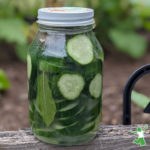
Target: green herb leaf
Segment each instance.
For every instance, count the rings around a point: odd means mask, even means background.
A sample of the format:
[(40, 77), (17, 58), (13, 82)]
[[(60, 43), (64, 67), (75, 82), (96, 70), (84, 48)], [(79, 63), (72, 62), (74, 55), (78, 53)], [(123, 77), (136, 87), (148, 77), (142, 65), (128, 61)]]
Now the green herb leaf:
[(5, 90), (9, 88), (10, 87), (10, 83), (5, 74), (3, 71), (3, 70), (0, 69), (0, 90)]
[(24, 34), (24, 31), (23, 30), (26, 25), (27, 25), (26, 22), (20, 19), (14, 18), (7, 18), (5, 19), (1, 19), (0, 22), (0, 39), (5, 40), (8, 42), (15, 42), (15, 43), (23, 45), (27, 43), (27, 39)]
[(119, 50), (125, 53), (126, 53), (134, 58), (139, 58), (144, 55), (144, 54), (146, 50), (147, 45), (146, 40), (137, 33), (132, 31), (132, 32), (123, 31), (119, 29), (111, 29), (109, 33), (109, 36), (112, 41), (118, 49)]
[(148, 104), (150, 102), (150, 98), (146, 96), (143, 94), (139, 93), (135, 91), (132, 92), (131, 100), (140, 107), (143, 108), (145, 108)]
[(51, 89), (49, 88), (48, 79), (48, 78), (44, 72), (40, 75), (39, 74), (38, 81), (38, 88), (37, 103), (38, 107), (40, 111), (41, 117), (42, 115), (43, 120), (48, 127), (52, 122), (54, 119), (56, 112), (56, 107), (54, 99), (53, 100)]

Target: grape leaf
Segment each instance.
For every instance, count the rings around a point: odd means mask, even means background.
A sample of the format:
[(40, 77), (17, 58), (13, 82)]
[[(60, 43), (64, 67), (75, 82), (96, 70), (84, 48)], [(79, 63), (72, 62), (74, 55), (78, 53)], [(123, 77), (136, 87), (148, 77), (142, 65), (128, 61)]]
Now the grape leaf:
[(44, 72), (40, 75), (39, 74), (38, 81), (38, 87), (37, 102), (38, 107), (40, 111), (40, 115), (42, 116), (44, 122), (48, 127), (51, 124), (54, 119), (56, 112), (56, 107), (54, 99), (53, 100), (51, 89), (49, 88), (48, 79), (48, 78)]

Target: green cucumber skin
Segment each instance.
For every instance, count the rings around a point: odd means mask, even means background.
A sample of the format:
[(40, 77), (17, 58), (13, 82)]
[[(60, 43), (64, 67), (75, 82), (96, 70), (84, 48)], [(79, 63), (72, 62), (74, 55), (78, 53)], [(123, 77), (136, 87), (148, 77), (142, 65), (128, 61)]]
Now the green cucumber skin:
[[(102, 92), (102, 75), (99, 73), (97, 73), (91, 81), (89, 85), (89, 92), (91, 96), (95, 98), (95, 99), (100, 97)], [(96, 86), (96, 90), (95, 88)]]
[[(63, 101), (55, 101), (57, 109), (58, 110), (62, 110), (61, 109), (70, 105), (75, 104), (75, 105), (79, 103), (78, 101), (73, 102), (75, 101), (70, 101), (63, 99)], [(60, 111), (60, 112), (61, 112), (62, 111)]]
[[(73, 116), (69, 114), (73, 114), (72, 113), (74, 114), (78, 112), (79, 107), (81, 107), (83, 102), (80, 102), (79, 105), (71, 110), (69, 110), (63, 113), (63, 112), (58, 115), (57, 113), (56, 118), (58, 118), (58, 119), (55, 120), (59, 120), (59, 118), (63, 117), (69, 117), (68, 115), (70, 115), (70, 118), (69, 121), (72, 121), (68, 124), (67, 125), (68, 121), (69, 120), (64, 121), (60, 121), (61, 124), (65, 126), (64, 127), (66, 126), (66, 129), (64, 129), (57, 131), (58, 134), (63, 135), (77, 135), (82, 133), (82, 134), (86, 133), (86, 130), (85, 130), (81, 132), (79, 129), (84, 127), (87, 123), (94, 122), (95, 118), (96, 119), (100, 112), (100, 101), (96, 102), (95, 103), (93, 106), (94, 107), (88, 108), (88, 105), (84, 107), (86, 108), (82, 111), (77, 116)], [(44, 123), (42, 123), (42, 119), (40, 115), (37, 112), (36, 115), (33, 116), (39, 119), (37, 120), (41, 120), (41, 121), (34, 125), (35, 128), (39, 128), (43, 127), (43, 128), (45, 127)], [(78, 123), (73, 126), (69, 126), (75, 122), (73, 121), (77, 121)], [(92, 127), (90, 125), (89, 129), (94, 128), (93, 124)], [(86, 97), (85, 95), (85, 97), (83, 96), (85, 99)], [(98, 103), (98, 105), (95, 104)], [(90, 101), (92, 101), (91, 99)]]
[(74, 107), (73, 109), (63, 112), (65, 113), (59, 112), (56, 113), (56, 118), (68, 117), (70, 114), (70, 116), (75, 113), (77, 113), (77, 111), (79, 108), (79, 106)]
[(36, 98), (37, 90), (37, 71), (38, 73), (37, 65), (38, 59), (37, 61), (38, 54), (41, 49), (41, 45), (38, 43), (36, 37), (31, 44), (28, 51), (28, 55), (30, 55), (31, 59), (31, 66), (32, 64), (31, 68), (32, 68), (31, 72), (30, 79), (28, 79), (29, 88), (28, 91), (28, 96), (30, 100), (34, 99)]
[[(95, 52), (95, 46), (93, 43), (94, 47), (94, 55), (93, 60), (89, 64), (83, 65), (73, 60), (70, 56), (59, 58), (54, 58), (53, 60), (51, 56), (45, 56), (39, 51), (43, 51), (43, 47), (36, 47), (37, 50), (36, 57), (39, 60), (36, 60), (31, 57), (32, 63), (32, 70), (31, 77), (29, 81), (29, 93), (30, 105), (33, 107), (30, 111), (30, 123), (34, 132), (36, 136), (47, 137), (52, 141), (56, 139), (57, 144), (64, 145), (69, 145), (70, 143), (68, 139), (74, 144), (78, 144), (77, 140), (78, 141), (82, 141), (81, 143), (88, 140), (89, 134), (92, 138), (94, 132), (98, 131), (98, 124), (100, 124), (101, 108), (101, 100), (102, 102), (101, 96), (98, 98), (94, 98), (90, 95), (89, 90), (89, 85), (92, 80), (97, 73), (102, 74), (102, 65), (103, 63), (101, 58), (99, 58)], [(54, 120), (51, 125), (47, 127), (44, 122), (36, 107), (31, 103), (36, 100), (37, 92), (37, 77), (43, 72), (45, 72), (49, 79), (49, 86), (51, 89), (53, 98), (55, 101), (57, 111)], [(74, 100), (70, 101), (65, 98), (59, 90), (57, 83), (61, 76), (65, 74), (77, 74), (83, 77), (85, 82), (85, 86), (79, 95)], [(40, 69), (39, 65), (40, 61), (53, 62), (51, 63), (57, 64), (49, 67)], [(63, 108), (64, 108), (73, 103), (77, 103), (76, 106), (66, 111), (62, 112), (58, 111)], [(57, 125), (57, 123), (61, 124), (65, 128), (60, 130), (53, 129), (53, 125)], [(90, 109), (86, 106), (91, 105), (91, 101), (93, 101), (96, 103)], [(68, 36), (66, 39), (70, 40), (73, 36)], [(49, 131), (42, 131), (43, 128)], [(29, 52), (31, 56), (34, 54)], [(87, 34), (83, 34), (88, 36), (91, 37)], [(93, 42), (92, 39), (89, 40)], [(78, 124), (73, 124), (76, 123)]]
[(32, 66), (31, 57), (28, 53), (27, 55), (27, 73), (28, 79), (30, 79), (32, 71)]

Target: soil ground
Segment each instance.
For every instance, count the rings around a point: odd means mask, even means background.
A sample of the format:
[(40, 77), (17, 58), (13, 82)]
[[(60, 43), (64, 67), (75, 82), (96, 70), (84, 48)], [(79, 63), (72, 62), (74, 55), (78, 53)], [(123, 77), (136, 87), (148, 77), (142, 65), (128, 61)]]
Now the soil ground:
[[(9, 90), (2, 94), (0, 101), (0, 130), (15, 130), (24, 128), (29, 127), (28, 112), (27, 86), (26, 64), (22, 63), (18, 59), (15, 55), (14, 51), (10, 45), (10, 47), (6, 44), (1, 44), (0, 51), (0, 68), (4, 69), (5, 72), (11, 83), (11, 86)], [(122, 124), (122, 92), (126, 82), (128, 79), (131, 73), (141, 66), (150, 62), (150, 52), (148, 52), (142, 59), (138, 60), (134, 60), (127, 57), (119, 53), (115, 53), (115, 54), (107, 52), (105, 58), (104, 68), (103, 103), (102, 111), (103, 115), (102, 124)], [(139, 123), (149, 123), (150, 119), (150, 115), (143, 113), (141, 108), (138, 107), (134, 104), (132, 104), (132, 124)], [(146, 75), (145, 77), (138, 82), (135, 88), (138, 92), (142, 92), (148, 96), (150, 96), (150, 75)]]

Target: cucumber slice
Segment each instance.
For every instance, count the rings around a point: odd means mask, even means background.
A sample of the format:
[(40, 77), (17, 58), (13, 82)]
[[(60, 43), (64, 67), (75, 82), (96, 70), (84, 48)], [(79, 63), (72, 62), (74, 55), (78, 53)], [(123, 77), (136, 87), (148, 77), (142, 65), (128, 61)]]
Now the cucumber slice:
[(61, 76), (57, 83), (57, 87), (58, 86), (61, 93), (65, 98), (69, 100), (73, 100), (77, 98), (80, 94), (83, 89), (85, 84), (84, 80), (82, 76), (77, 74), (65, 74)]
[(57, 110), (61, 112), (66, 111), (73, 108), (75, 106), (79, 104), (80, 103), (76, 100), (77, 101), (70, 101), (63, 99), (58, 99), (60, 100), (56, 99), (58, 100), (55, 99)]
[(73, 116), (69, 116), (62, 118), (58, 118), (58, 121), (65, 126), (72, 124), (76, 121), (77, 121), (84, 115), (81, 113), (84, 113), (84, 107), (81, 107), (77, 113), (73, 113), (75, 114)]
[[(69, 117), (73, 117), (71, 116), (77, 113), (78, 113), (79, 108), (80, 110), (80, 105), (76, 103), (77, 104), (71, 105), (70, 104), (67, 108), (66, 106), (65, 109), (61, 108), (63, 109), (59, 111), (59, 109), (56, 114), (56, 118), (62, 118)], [(66, 108), (66, 112), (65, 110)]]
[[(64, 126), (66, 126), (66, 129), (64, 129), (60, 132), (65, 133), (72, 135), (77, 135), (86, 133), (92, 130), (95, 126), (95, 119), (96, 119), (98, 114), (99, 114), (98, 110), (100, 110), (99, 106), (97, 102), (98, 101), (94, 101), (94, 105), (93, 103), (92, 106), (85, 109), (85, 107), (87, 107), (88, 106), (83, 107), (82, 106), (80, 111), (79, 109), (75, 107), (75, 108), (77, 112), (78, 113), (74, 113), (72, 108), (72, 111), (68, 111), (67, 110), (68, 114), (64, 116), (64, 114), (63, 113), (63, 117), (60, 118), (59, 116), (57, 119), (57, 121)], [(75, 123), (76, 122), (78, 123), (72, 126), (71, 125)], [(75, 115), (70, 115), (70, 114), (74, 114)], [(89, 106), (91, 104), (90, 102)], [(65, 113), (67, 112), (63, 112)]]
[(75, 61), (82, 65), (86, 65), (92, 62), (92, 61), (94, 57), (93, 46), (91, 40), (85, 35), (76, 35), (76, 36), (69, 40), (67, 44), (67, 52), (70, 57)]
[(67, 128), (74, 126), (78, 123), (77, 121), (72, 123), (72, 124), (67, 125), (65, 126), (56, 121), (52, 127), (53, 129), (58, 131), (67, 130)]
[(44, 128), (35, 128), (37, 129), (32, 129), (34, 132), (35, 133), (37, 134), (34, 136), (41, 135), (42, 139), (43, 137), (46, 138), (44, 137), (53, 138), (51, 139), (56, 138), (59, 136), (57, 135), (58, 133), (52, 129), (48, 128), (50, 129)]
[(98, 98), (100, 96), (102, 88), (102, 77), (100, 73), (98, 73), (91, 82), (89, 87), (89, 91), (92, 97), (93, 96), (94, 98)]
[(85, 117), (81, 119), (68, 126), (66, 126), (66, 128), (61, 130), (60, 132), (65, 134), (66, 132), (67, 134), (68, 135), (72, 135), (72, 136), (84, 134), (88, 132), (94, 128), (95, 124), (96, 123), (92, 122), (88, 123), (86, 117)]
[(66, 103), (66, 100), (64, 99), (55, 99), (56, 106), (57, 104), (60, 105), (64, 103)]
[(71, 104), (66, 106), (66, 107), (59, 109), (58, 112), (62, 112), (67, 111), (77, 106), (79, 104), (77, 103), (71, 103)]
[(56, 123), (55, 122), (52, 128), (55, 130), (61, 130), (66, 128), (66, 127), (60, 124)]
[(30, 79), (32, 67), (31, 57), (28, 53), (27, 58), (27, 71), (28, 79)]
[(88, 131), (92, 128), (90, 127), (94, 128), (95, 124), (95, 122), (89, 122), (91, 123), (87, 123), (84, 127), (81, 128), (81, 132), (84, 131)]

